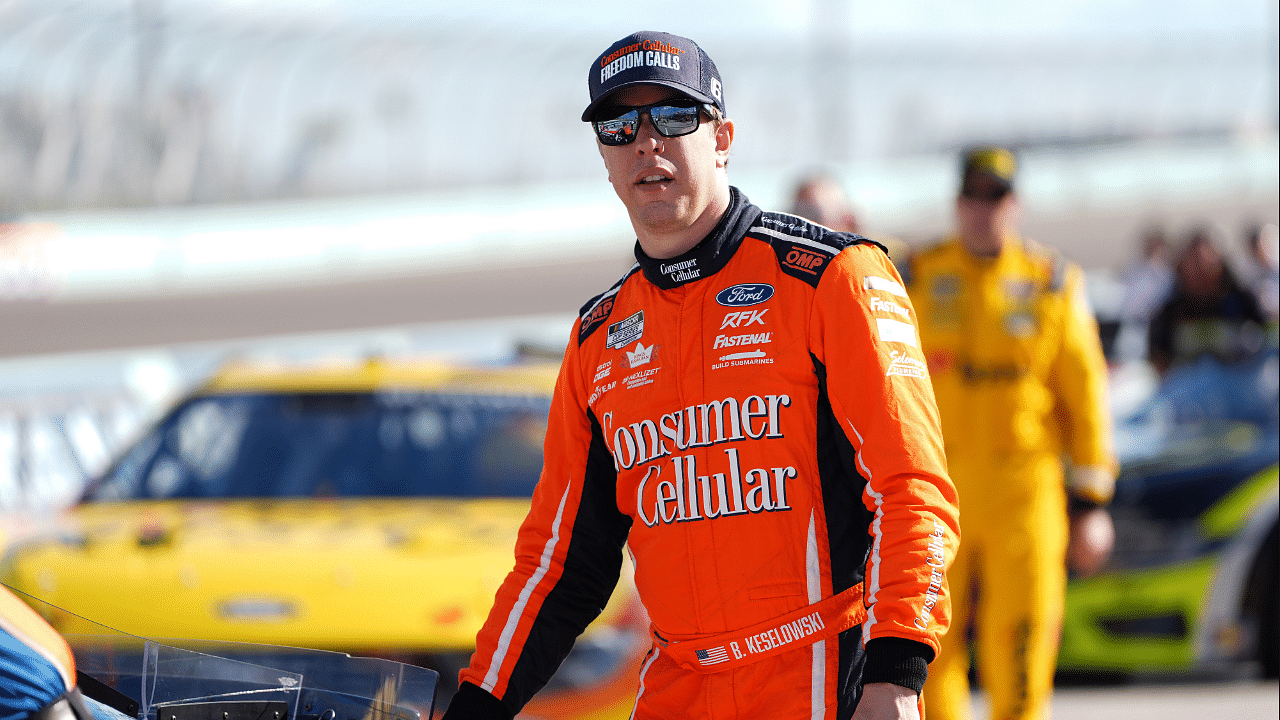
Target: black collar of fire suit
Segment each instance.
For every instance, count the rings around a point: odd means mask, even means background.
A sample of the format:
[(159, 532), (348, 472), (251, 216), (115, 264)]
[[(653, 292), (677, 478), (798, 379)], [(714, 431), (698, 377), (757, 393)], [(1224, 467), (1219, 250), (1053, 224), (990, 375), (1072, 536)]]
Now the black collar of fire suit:
[(735, 253), (747, 231), (763, 212), (752, 204), (740, 190), (730, 186), (731, 197), (730, 204), (711, 233), (691, 249), (680, 255), (669, 259), (654, 259), (646, 255), (637, 240), (635, 247), (635, 256), (646, 278), (655, 285), (664, 290), (674, 289), (686, 283), (713, 275), (726, 265)]

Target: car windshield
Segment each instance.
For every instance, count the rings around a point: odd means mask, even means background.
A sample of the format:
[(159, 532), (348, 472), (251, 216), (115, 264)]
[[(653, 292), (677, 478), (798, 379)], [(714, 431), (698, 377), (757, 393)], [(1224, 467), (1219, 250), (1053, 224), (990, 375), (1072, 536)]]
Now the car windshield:
[(460, 497), (529, 497), (540, 474), (549, 397), (404, 392), (216, 395), (194, 398), (177, 407), (85, 493), (85, 501), (148, 499), (455, 496)]

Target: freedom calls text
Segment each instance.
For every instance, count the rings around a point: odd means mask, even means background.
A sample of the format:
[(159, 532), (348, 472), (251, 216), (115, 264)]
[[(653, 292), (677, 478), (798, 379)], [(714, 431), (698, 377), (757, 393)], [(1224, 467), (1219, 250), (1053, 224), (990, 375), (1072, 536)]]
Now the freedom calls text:
[[(741, 399), (730, 397), (669, 412), (657, 418), (628, 423), (617, 421), (612, 411), (603, 414), (601, 426), (618, 472), (634, 469), (644, 473), (636, 488), (637, 517), (647, 526), (704, 520), (739, 515), (791, 510), (787, 497), (788, 483), (798, 476), (795, 466), (743, 468), (736, 443), (752, 440), (783, 438), (780, 420), (782, 409), (790, 407), (791, 397), (784, 395), (754, 395)], [(711, 467), (699, 468), (697, 455), (686, 451), (725, 444), (722, 459)]]

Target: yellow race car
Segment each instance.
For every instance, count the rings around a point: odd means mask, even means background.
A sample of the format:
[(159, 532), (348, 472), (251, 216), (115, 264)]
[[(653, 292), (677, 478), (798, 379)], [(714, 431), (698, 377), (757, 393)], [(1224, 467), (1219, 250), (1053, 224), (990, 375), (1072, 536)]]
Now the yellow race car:
[[(233, 365), (177, 405), (94, 482), (54, 531), (13, 544), (0, 565), (0, 582), (129, 634), (305, 647), (382, 657), (435, 669), (441, 673), (440, 708), (446, 707), (500, 582), (512, 566), (515, 537), (541, 469), (543, 440), (556, 369), (553, 365), (460, 368), (424, 362), (373, 360), (357, 364), (299, 367)], [(606, 610), (580, 638), (556, 676), (522, 714), (523, 718), (626, 718), (631, 709), (640, 658), (648, 646), (647, 620), (626, 571)]]

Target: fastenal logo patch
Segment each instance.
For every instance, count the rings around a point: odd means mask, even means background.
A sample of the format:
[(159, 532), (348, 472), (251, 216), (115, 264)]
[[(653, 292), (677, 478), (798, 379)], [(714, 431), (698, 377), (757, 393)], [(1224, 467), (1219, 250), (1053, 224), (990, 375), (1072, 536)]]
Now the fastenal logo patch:
[(771, 343), (772, 332), (765, 332), (763, 333), (737, 335), (720, 335), (716, 337), (713, 347), (713, 349), (719, 349), (727, 347), (733, 347), (758, 344)]
[(608, 326), (606, 341), (606, 346), (613, 349), (621, 349), (640, 339), (644, 329), (644, 314), (642, 310), (621, 321)]
[(872, 297), (869, 304), (872, 311), (883, 311), (892, 312), (907, 317), (911, 316), (909, 311), (904, 307), (891, 300), (884, 300), (878, 297)]
[(716, 295), (716, 302), (722, 306), (733, 307), (742, 307), (754, 305), (768, 301), (775, 293), (773, 286), (763, 283), (756, 284), (739, 284), (724, 289)]

